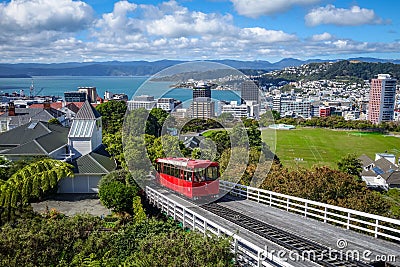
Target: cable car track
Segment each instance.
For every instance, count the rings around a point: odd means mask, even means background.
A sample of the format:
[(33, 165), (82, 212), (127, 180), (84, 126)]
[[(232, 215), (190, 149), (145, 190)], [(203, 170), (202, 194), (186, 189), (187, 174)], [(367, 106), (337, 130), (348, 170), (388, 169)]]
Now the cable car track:
[(307, 239), (283, 230), (276, 227), (233, 210), (215, 203), (201, 205), (200, 207), (233, 223), (234, 223), (256, 234), (291, 251), (296, 251), (300, 255), (311, 255), (304, 253), (311, 252), (315, 253), (306, 259), (319, 265), (327, 267), (337, 267), (341, 266), (350, 267), (372, 267), (372, 265), (346, 257), (346, 253), (335, 250)]

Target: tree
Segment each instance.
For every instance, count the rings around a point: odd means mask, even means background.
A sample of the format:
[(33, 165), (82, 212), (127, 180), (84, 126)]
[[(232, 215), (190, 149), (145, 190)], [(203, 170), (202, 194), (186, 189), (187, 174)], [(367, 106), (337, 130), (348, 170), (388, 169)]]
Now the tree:
[(339, 170), (355, 177), (359, 180), (361, 180), (361, 176), (362, 166), (361, 160), (357, 158), (355, 154), (348, 154), (338, 161), (337, 164)]
[(96, 109), (98, 110), (102, 117), (103, 131), (105, 133), (109, 133), (113, 134), (120, 130), (121, 129), (124, 122), (124, 117), (127, 109), (127, 105), (124, 101), (120, 101), (110, 100), (112, 101), (105, 102), (97, 106)]
[(51, 119), (47, 122), (50, 124), (61, 125), (60, 121), (58, 119), (54, 118)]
[(58, 160), (50, 159), (44, 159), (30, 163), (15, 173), (6, 181), (0, 183), (0, 207), (8, 213), (8, 219), (10, 219), (12, 209), (26, 205), (33, 199), (41, 197), (51, 189), (56, 187), (60, 179), (73, 176), (72, 167), (70, 164)]
[(132, 186), (128, 186), (118, 181), (112, 181), (105, 183), (101, 183), (99, 187), (99, 194), (100, 200), (104, 206), (118, 213), (124, 212), (132, 214), (133, 204), (133, 200), (135, 196), (139, 193), (137, 188)]
[(222, 123), (231, 122), (234, 120), (234, 117), (232, 113), (223, 112), (225, 113), (221, 113), (218, 118), (218, 120), (222, 122)]
[(161, 136), (163, 126), (169, 115), (166, 111), (160, 108), (153, 108), (150, 112), (150, 113), (147, 119), (146, 128), (146, 133), (157, 137)]
[(118, 131), (114, 133), (105, 133), (103, 136), (103, 143), (106, 147), (107, 152), (115, 159), (118, 165), (122, 167), (126, 167), (126, 164), (124, 156), (122, 141), (122, 135), (121, 131)]

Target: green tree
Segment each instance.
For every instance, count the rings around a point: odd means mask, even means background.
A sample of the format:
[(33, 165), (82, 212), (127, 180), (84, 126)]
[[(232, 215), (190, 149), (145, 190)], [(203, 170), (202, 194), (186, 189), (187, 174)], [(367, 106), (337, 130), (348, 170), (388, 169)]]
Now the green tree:
[(60, 121), (58, 119), (54, 118), (51, 119), (47, 122), (50, 124), (61, 125)]
[(103, 132), (113, 134), (121, 130), (122, 126), (124, 122), (124, 117), (127, 109), (127, 105), (124, 101), (120, 101), (110, 100), (112, 101), (105, 102), (97, 106), (96, 109), (98, 110), (102, 117)]
[(124, 212), (132, 214), (133, 204), (133, 198), (137, 195), (138, 191), (137, 187), (129, 186), (125, 185), (125, 184), (118, 181), (113, 181), (105, 183), (101, 183), (99, 187), (99, 194), (100, 200), (104, 206), (118, 213)]
[(102, 142), (106, 147), (107, 152), (115, 159), (119, 167), (126, 167), (126, 164), (123, 150), (122, 139), (122, 131), (118, 131), (114, 133), (107, 133), (103, 134)]
[(57, 185), (60, 179), (73, 176), (72, 167), (70, 164), (52, 159), (44, 159), (30, 163), (16, 172), (6, 181), (0, 183), (0, 207), (2, 207), (1, 211), (7, 211), (8, 219), (9, 221), (12, 210), (30, 203), (31, 200), (41, 197), (51, 189), (54, 189)]
[(222, 122), (222, 123), (231, 122), (234, 120), (234, 117), (232, 113), (223, 112), (225, 113), (221, 113), (218, 118), (218, 120)]
[(339, 170), (355, 177), (359, 180), (361, 180), (361, 176), (362, 166), (361, 160), (357, 158), (358, 157), (354, 154), (347, 154), (347, 155), (337, 162), (337, 165)]

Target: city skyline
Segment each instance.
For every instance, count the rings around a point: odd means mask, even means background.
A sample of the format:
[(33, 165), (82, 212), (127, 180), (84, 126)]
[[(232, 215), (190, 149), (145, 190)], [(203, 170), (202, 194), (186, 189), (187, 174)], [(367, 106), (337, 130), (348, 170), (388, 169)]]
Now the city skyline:
[(314, 59), (312, 58), (333, 59), (355, 57), (375, 57), (387, 59), (400, 59), (398, 49), (400, 42), (398, 29), (400, 20), (396, 13), (400, 6), (398, 1), (375, 1), (293, 0), (289, 1), (283, 0), (265, 1), (259, 0), (155, 1), (112, 1), (30, 0), (0, 1), (0, 50), (2, 54), (1, 63), (36, 62), (40, 63), (61, 62), (121, 61), (173, 59), (182, 60), (223, 59), (278, 61), (283, 58)]

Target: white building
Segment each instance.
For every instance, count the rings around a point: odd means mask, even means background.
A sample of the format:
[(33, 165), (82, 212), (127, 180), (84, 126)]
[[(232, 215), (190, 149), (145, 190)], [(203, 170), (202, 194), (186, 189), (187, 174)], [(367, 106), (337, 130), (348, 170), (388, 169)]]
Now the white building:
[(140, 95), (142, 96), (135, 96), (133, 100), (131, 100), (127, 101), (127, 107), (129, 111), (141, 108), (145, 108), (146, 110), (150, 110), (157, 106), (157, 100), (154, 99), (154, 96), (144, 95)]
[(221, 109), (221, 113), (230, 113), (232, 114), (234, 118), (259, 118), (259, 103), (258, 105), (256, 101), (248, 101), (247, 100), (245, 104), (238, 104), (237, 101), (231, 101), (230, 104), (226, 105), (222, 105)]
[(175, 107), (175, 99), (173, 98), (161, 98), (157, 99), (157, 108), (163, 109), (164, 110), (168, 112), (171, 112)]
[(87, 101), (86, 101), (80, 109), (76, 115), (74, 119), (68, 135), (68, 144), (73, 152), (77, 156), (82, 156), (88, 154), (93, 151), (102, 144), (102, 125), (101, 116), (99, 112)]
[(294, 100), (290, 97), (285, 97), (280, 95), (273, 97), (273, 110), (277, 111), (278, 112), (283, 116), (286, 114), (291, 114), (291, 116), (301, 117), (306, 118), (310, 118), (311, 116), (311, 101), (302, 99), (296, 99)]

